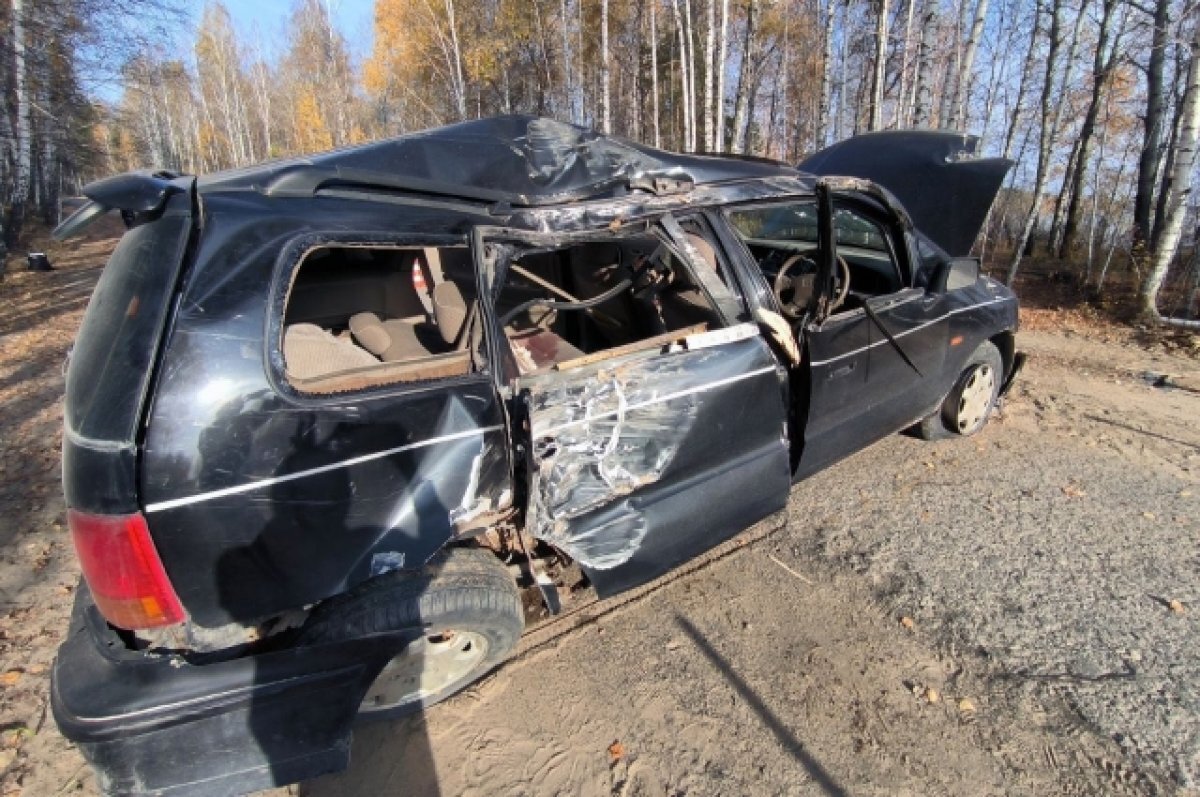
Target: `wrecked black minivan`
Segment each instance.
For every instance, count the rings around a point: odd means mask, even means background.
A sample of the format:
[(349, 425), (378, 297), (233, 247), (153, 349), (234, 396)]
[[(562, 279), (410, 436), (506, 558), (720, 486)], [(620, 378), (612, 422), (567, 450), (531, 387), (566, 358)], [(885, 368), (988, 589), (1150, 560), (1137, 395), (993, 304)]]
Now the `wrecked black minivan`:
[(1016, 297), (965, 258), (1009, 164), (973, 157), (973, 138), (933, 132), (871, 134), (820, 153), (800, 169), (757, 160), (672, 154), (541, 118), (505, 117), (461, 124), (331, 153), (197, 178), (163, 172), (120, 175), (88, 186), (89, 201), (58, 232), (67, 236), (107, 210), (119, 210), (129, 228), (101, 276), (78, 336), (67, 375), (63, 469), (70, 528), (85, 578), (53, 672), (53, 716), (96, 769), (102, 789), (118, 793), (235, 793), (304, 779), (347, 766), (353, 721), (420, 710), (480, 678), (515, 649), (532, 593), (552, 612), (582, 586), (603, 598), (645, 583), (784, 507), (791, 483), (890, 433), (913, 426), (927, 437), (973, 434), (983, 426), (1019, 367)]

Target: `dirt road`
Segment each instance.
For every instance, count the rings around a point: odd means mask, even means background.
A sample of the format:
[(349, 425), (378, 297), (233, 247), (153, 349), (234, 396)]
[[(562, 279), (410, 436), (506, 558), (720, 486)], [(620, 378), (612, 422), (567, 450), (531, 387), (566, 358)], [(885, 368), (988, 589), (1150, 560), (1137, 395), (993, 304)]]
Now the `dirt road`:
[[(763, 538), (565, 635), (536, 645), (481, 684), (417, 719), (359, 730), (350, 771), (286, 790), (307, 795), (439, 794), (812, 794), (816, 795), (1191, 794), (1200, 782), (1200, 657), (1196, 649), (1200, 591), (1200, 393), (1154, 386), (1142, 373), (1169, 374), (1181, 385), (1200, 372), (1196, 356), (1052, 331), (1056, 316), (1035, 314), (1020, 343), (1034, 355), (1002, 418), (976, 439), (932, 444), (897, 435), (794, 488), (783, 525)], [(0, 791), (5, 794), (95, 793), (93, 777), (46, 716), (47, 669), (66, 623), (75, 571), (56, 482), (62, 356), (75, 329), (99, 251), (84, 247), (53, 276), (13, 273), (0, 287), (0, 398), (4, 433), (0, 464)]]

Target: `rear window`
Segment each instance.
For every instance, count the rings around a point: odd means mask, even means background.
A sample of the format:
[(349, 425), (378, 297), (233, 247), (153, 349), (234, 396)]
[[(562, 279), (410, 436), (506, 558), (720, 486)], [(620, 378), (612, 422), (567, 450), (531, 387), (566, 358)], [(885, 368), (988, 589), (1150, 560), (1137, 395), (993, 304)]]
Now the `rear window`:
[(316, 247), (305, 255), (294, 276), (286, 302), (281, 343), (287, 381), (298, 392), (312, 394), (341, 393), (390, 384), (461, 376), (471, 372), (480, 342), (473, 261), (470, 250), (464, 246), (443, 247), (336, 245)]
[(176, 211), (127, 232), (106, 265), (87, 308), (72, 354), (67, 376), (65, 414), (68, 427), (79, 435), (100, 440), (131, 440), (134, 435), (168, 308), (188, 237), (190, 215)]

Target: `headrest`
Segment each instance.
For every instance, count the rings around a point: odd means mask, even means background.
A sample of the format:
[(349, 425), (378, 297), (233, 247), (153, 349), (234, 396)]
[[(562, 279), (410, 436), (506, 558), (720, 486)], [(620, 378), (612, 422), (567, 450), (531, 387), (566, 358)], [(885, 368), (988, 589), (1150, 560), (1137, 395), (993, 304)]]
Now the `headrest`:
[(454, 345), (460, 336), (468, 314), (468, 308), (459, 288), (454, 282), (446, 280), (437, 284), (433, 292), (433, 314), (439, 331), (446, 345)]
[(365, 349), (378, 357), (382, 356), (392, 343), (391, 337), (385, 329), (381, 320), (374, 312), (361, 312), (351, 317), (349, 321), (349, 328), (356, 342)]

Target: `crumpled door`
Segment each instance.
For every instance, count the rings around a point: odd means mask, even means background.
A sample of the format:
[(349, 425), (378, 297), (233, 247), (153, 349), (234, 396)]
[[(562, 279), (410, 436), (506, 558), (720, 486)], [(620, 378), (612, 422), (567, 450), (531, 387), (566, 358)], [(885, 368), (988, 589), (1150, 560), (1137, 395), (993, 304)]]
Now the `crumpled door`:
[(686, 335), (662, 347), (532, 377), (521, 383), (529, 425), (530, 465), (527, 528), (533, 535), (558, 547), (579, 562), (602, 597), (641, 584), (707, 549), (784, 506), (790, 482), (785, 403), (780, 367), (754, 324), (740, 324), (729, 328)]

